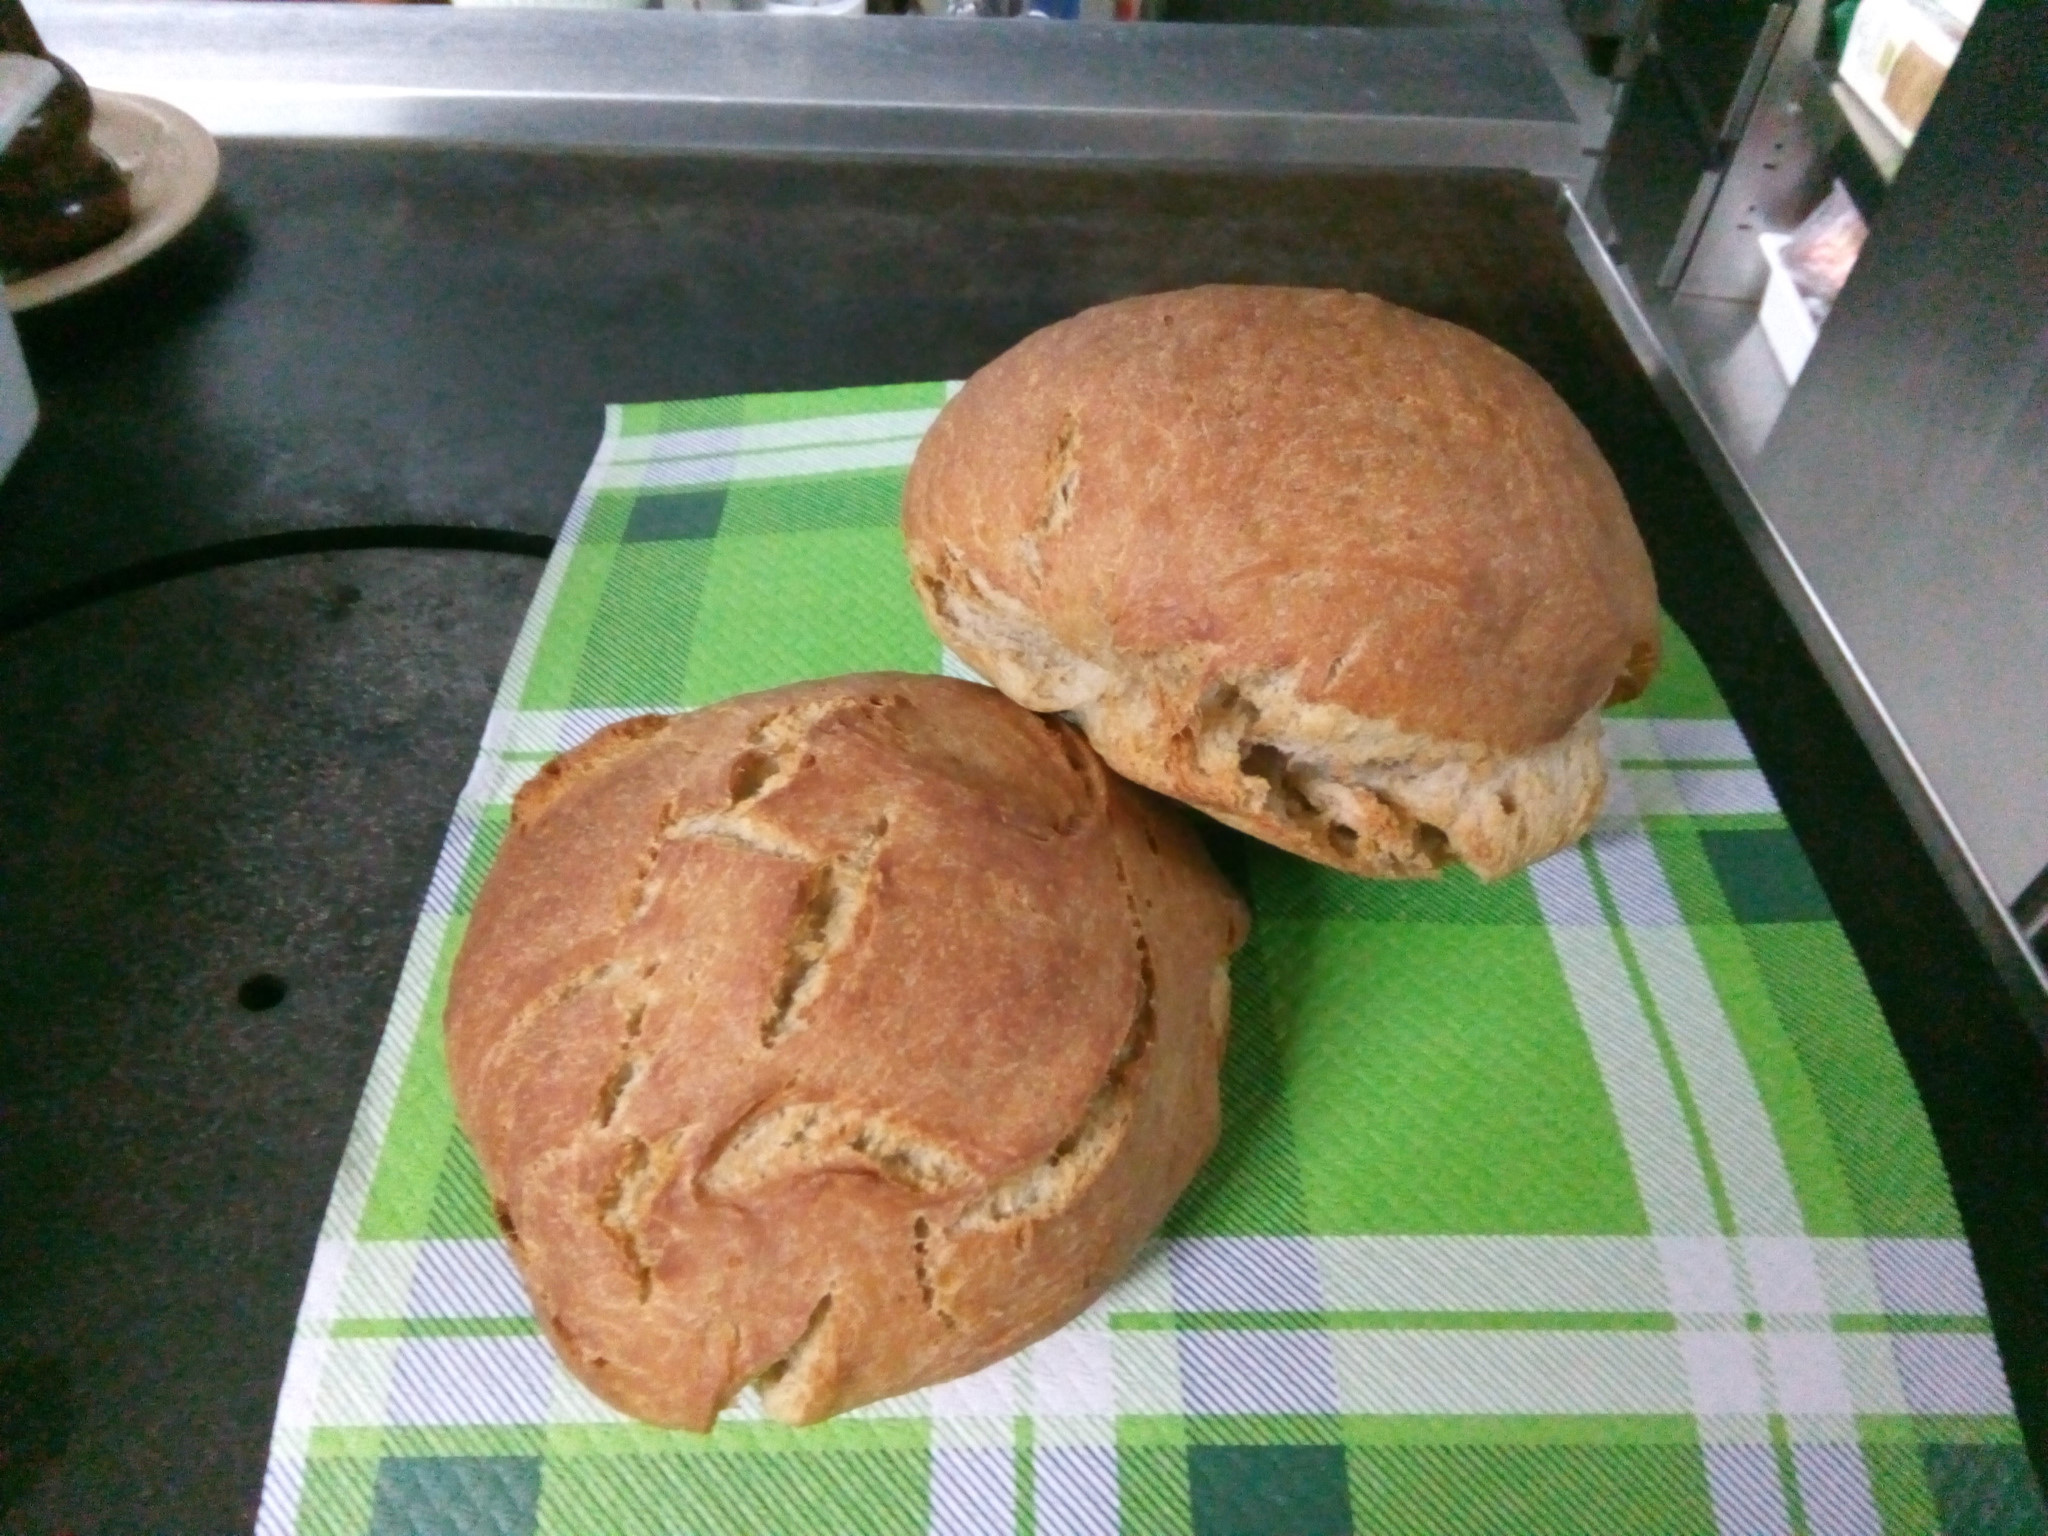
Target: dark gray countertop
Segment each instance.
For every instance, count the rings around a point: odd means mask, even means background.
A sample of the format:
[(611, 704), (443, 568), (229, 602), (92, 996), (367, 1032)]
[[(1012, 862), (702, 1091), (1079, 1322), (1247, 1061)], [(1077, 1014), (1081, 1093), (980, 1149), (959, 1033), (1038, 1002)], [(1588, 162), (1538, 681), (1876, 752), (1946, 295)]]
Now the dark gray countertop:
[[(302, 556), (172, 581), (55, 619), (0, 645), (0, 803), (8, 808), (0, 856), (0, 1378), (0, 1524), (11, 1530), (223, 1532), (250, 1526), (272, 1405), (318, 1219), (443, 829), (540, 562), (485, 554), (372, 551)], [(239, 1004), (241, 984), (263, 974), (284, 980), (284, 1000), (259, 1012)]]
[[(1637, 507), (1668, 604), (1707, 656), (1856, 947), (1926, 1098), (1976, 1251), (2032, 1447), (2048, 1421), (2048, 1131), (2042, 1065), (1982, 953), (1567, 247), (1547, 188), (1516, 175), (1209, 175), (946, 168), (228, 142), (223, 197), (191, 239), (106, 292), (30, 317), (24, 334), (48, 420), (0, 498), (0, 679), (0, 1522), (0, 1531), (231, 1531), (251, 1520), (288, 1336), (322, 1207), (422, 890), (538, 563), (506, 554), (396, 550), (300, 555), (167, 581), (19, 626), (145, 560), (201, 563), (222, 539), (322, 536), (353, 528), (497, 530), (533, 540), (556, 527), (596, 441), (603, 402), (961, 375), (1041, 323), (1116, 294), (1222, 278), (1364, 287), (1474, 326), (1532, 361), (1590, 424)], [(285, 979), (283, 1003), (251, 1013), (235, 990), (258, 971)]]

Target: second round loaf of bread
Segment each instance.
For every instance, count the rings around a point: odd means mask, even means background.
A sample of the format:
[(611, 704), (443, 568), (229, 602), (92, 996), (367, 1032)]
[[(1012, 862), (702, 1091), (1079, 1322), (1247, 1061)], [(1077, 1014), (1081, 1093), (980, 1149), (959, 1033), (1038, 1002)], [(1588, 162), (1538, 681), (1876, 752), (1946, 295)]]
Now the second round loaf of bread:
[(1248, 918), (1175, 811), (1110, 775), (1080, 734), (971, 683), (873, 674), (792, 686), (675, 717), (647, 716), (607, 728), (524, 786), (453, 973), (445, 1023), (455, 1099), (542, 1326), (569, 1368), (599, 1396), (638, 1418), (702, 1431), (751, 1382), (773, 1415), (798, 1424), (976, 1369), (1074, 1317), (1126, 1266), (1214, 1144), (1229, 995), (1227, 963)]
[(1361, 875), (1425, 875), (1452, 861), (1498, 877), (1577, 838), (1596, 814), (1604, 788), (1598, 709), (1641, 691), (1658, 661), (1658, 609), (1649, 561), (1615, 478), (1578, 419), (1531, 368), (1477, 334), (1362, 294), (1287, 288), (1211, 287), (1108, 303), (1037, 332), (974, 375), (921, 443), (905, 492), (904, 525), (918, 592), (933, 625), (957, 654), (1030, 709), (1072, 712), (1113, 769), (1283, 847)]

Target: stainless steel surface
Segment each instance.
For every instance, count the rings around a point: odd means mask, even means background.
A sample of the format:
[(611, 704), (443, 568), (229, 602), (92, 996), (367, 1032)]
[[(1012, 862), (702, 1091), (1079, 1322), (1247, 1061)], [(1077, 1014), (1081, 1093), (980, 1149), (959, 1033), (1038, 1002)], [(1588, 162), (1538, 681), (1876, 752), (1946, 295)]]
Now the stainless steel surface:
[(1710, 169), (1701, 173), (1658, 272), (1656, 282), (1660, 289), (1675, 288), (1680, 281), (1719, 193), (1723, 177), (1723, 171)]
[(2048, 961), (2048, 932), (2048, 867), (2043, 870), (2012, 905), (2016, 919), (2024, 929), (2038, 956)]
[(1639, 57), (1616, 66), (1619, 91), (1614, 124), (1587, 205), (1603, 228), (1611, 227), (1622, 241), (1623, 256), (1644, 281), (1672, 289), (1680, 280), (1727, 170), (1732, 146), (1728, 138), (1745, 119), (1758, 75), (1760, 50), (1765, 67), (1773, 55), (1765, 40), (1781, 10), (1769, 0), (1661, 0), (1647, 9), (1633, 45)]
[(1794, 11), (1790, 3), (1773, 4), (1766, 17), (1763, 28), (1741, 76), (1720, 127), (1719, 136), (1723, 144), (1732, 145), (1739, 141), (1764, 85)]
[(1579, 122), (1529, 38), (1519, 28), (1353, 29), (1085, 25), (974, 26), (677, 13), (505, 11), (311, 4), (251, 6), (172, 0), (48, 0), (30, 7), (46, 41), (99, 87), (153, 95), (186, 109), (219, 136), (437, 140), (532, 147), (595, 147), (1130, 164), (1515, 168), (1564, 179), (1583, 172)]
[(1677, 296), (1661, 306), (1661, 316), (1693, 381), (1701, 410), (1735, 462), (1750, 465), (1761, 451), (1790, 391), (1786, 380), (1759, 325), (1754, 302)]
[(1987, 6), (1875, 220), (1869, 240), (1757, 464), (1758, 489), (1932, 783), (1998, 900), (2013, 905), (2048, 865), (2048, 244), (2048, 100), (2030, 84), (2048, 76), (2048, 37), (2036, 15)]
[(1570, 176), (1560, 178), (1580, 196), (1587, 192), (1612, 126), (1615, 92), (1613, 81), (1594, 71), (1584, 42), (1569, 26), (1553, 0), (1520, 0), (1522, 14), (1518, 17), (1506, 10), (1485, 13), (1501, 24), (1513, 20), (1545, 63), (1579, 123), (1581, 156), (1578, 169)]
[[(1752, 326), (1738, 324), (1747, 307), (1706, 302), (1672, 306), (1650, 301), (1601, 240), (1575, 200), (1566, 194), (1568, 233), (1574, 248), (1703, 470), (1741, 531), (1780, 600), (1867, 744), (1879, 768), (2039, 1038), (2048, 1044), (2048, 967), (2012, 907), (2019, 890), (2001, 887), (1999, 875), (2026, 862), (1982, 847), (1983, 829), (1960, 820), (1951, 802), (1957, 787), (1944, 757), (1933, 772), (1922, 754), (1930, 739), (1897, 711), (1916, 702), (1891, 670), (1871, 670), (1838, 614), (1840, 593), (1829, 575), (1840, 559), (1830, 553), (1846, 530), (1819, 526), (1786, 498), (1782, 482), (1771, 495), (1759, 489), (1760, 452), (1773, 424), (1769, 397), (1756, 391), (1762, 341)], [(2003, 760), (2014, 782), (2048, 812), (2048, 703), (2027, 714), (2024, 700), (2007, 696), (2023, 712), (1985, 735), (2033, 736), (2034, 754)], [(1925, 640), (1926, 606), (1910, 582), (1894, 590), (1877, 614), (1861, 613), (1856, 639), (1868, 639), (1870, 623), (1909, 644)], [(2001, 578), (1999, 588), (2032, 582), (2025, 620), (2032, 625), (2047, 620), (2048, 558), (2038, 558)], [(1945, 656), (1937, 676), (1947, 703), (1984, 704), (1978, 669)], [(2048, 644), (2034, 643), (2015, 653), (2033, 669), (2033, 690), (2048, 688)], [(1885, 533), (1865, 523), (1862, 554), (1884, 543)], [(2031, 533), (2038, 543), (2048, 536), (2037, 502)], [(2048, 346), (2035, 344), (2038, 361), (2048, 366)], [(1987, 603), (1977, 617), (1998, 617)], [(1997, 557), (1988, 547), (1972, 558)]]
[(1818, 202), (1825, 189), (1821, 178), (1828, 119), (1815, 117), (1807, 104), (1820, 87), (1814, 59), (1826, 8), (1823, 0), (1800, 0), (1796, 7), (1775, 7), (1754, 56), (1769, 62), (1754, 90), (1751, 107), (1734, 121), (1738, 140), (1727, 147), (1728, 159), (1713, 206), (1706, 216), (1677, 285), (1679, 294), (1693, 298), (1756, 301), (1762, 294), (1767, 272), (1757, 240), (1758, 232), (1789, 230)]

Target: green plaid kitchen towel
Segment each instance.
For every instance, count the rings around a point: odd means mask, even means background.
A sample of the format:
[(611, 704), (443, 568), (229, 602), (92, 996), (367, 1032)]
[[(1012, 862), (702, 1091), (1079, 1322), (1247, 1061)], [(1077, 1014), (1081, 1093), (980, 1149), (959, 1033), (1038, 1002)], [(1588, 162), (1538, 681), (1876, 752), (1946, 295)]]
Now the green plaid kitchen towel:
[(1222, 1145), (1132, 1273), (1066, 1331), (982, 1374), (797, 1431), (766, 1421), (747, 1398), (705, 1439), (625, 1422), (573, 1382), (537, 1335), (451, 1110), (439, 1026), (445, 978), (516, 787), (538, 764), (614, 719), (844, 670), (951, 668), (912, 599), (896, 521), (905, 466), (948, 389), (937, 384), (616, 407), (518, 641), (429, 893), (320, 1238), (281, 1395), (258, 1530), (266, 1534), (871, 1533), (1672, 1533), (1845, 1536), (2048, 1531), (1951, 1193), (1909, 1077), (1823, 894), (1695, 652), (1671, 629), (1662, 678), (1606, 727), (1617, 770), (1606, 814), (1586, 842), (1506, 882), (1367, 883), (1251, 845), (1252, 940), (1238, 958)]

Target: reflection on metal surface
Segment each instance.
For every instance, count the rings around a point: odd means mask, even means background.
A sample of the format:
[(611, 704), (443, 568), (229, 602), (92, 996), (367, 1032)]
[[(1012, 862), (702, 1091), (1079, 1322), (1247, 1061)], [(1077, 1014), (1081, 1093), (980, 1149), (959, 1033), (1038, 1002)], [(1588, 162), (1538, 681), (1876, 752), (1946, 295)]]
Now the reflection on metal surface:
[(1929, 115), (1757, 464), (1757, 486), (1924, 766), (2001, 903), (2014, 903), (2048, 864), (2048, 245), (2048, 178), (2043, 175), (2048, 99), (2031, 86), (2048, 72), (2048, 35), (2035, 15), (2003, 7), (1983, 13)]
[(1659, 289), (1674, 289), (1682, 277), (1710, 212), (1713, 208), (1721, 188), (1723, 171), (1709, 170), (1701, 173), (1668, 251), (1656, 277), (1656, 283)]
[(2048, 867), (2044, 869), (2012, 905), (2017, 920), (2028, 934), (2037, 955), (2048, 965)]
[(1181, 26), (822, 24), (799, 18), (620, 12), (493, 11), (336, 6), (230, 6), (175, 0), (57, 0), (34, 7), (38, 25), (95, 85), (168, 99), (223, 136), (392, 138), (543, 147), (597, 147), (1120, 163), (1511, 167), (1564, 178), (1582, 172), (1578, 122), (1537, 51), (1519, 29), (1336, 29)]
[(1788, 395), (1788, 386), (1759, 326), (1756, 306), (1743, 301), (1680, 297), (1672, 299), (1660, 312), (1695, 383), (1698, 403), (1709, 424), (1736, 463), (1746, 466), (1755, 462)]
[[(2048, 536), (2043, 466), (2048, 464), (2048, 271), (2042, 270), (2044, 97), (2021, 84), (2042, 78), (2048, 35), (2023, 8), (1992, 7), (1966, 42), (1904, 167), (1817, 56), (1825, 0), (1800, 0), (1694, 243), (1679, 209), (1699, 181), (1686, 121), (1639, 78), (1595, 185), (1616, 229), (1613, 250), (1587, 245), (1590, 263), (1622, 266), (1602, 288), (1669, 357), (1651, 370), (1929, 850), (2048, 1044), (2048, 985), (2040, 964), (2048, 856)], [(1767, 269), (1757, 236), (1795, 226), (1838, 175), (1872, 223), (1869, 242), (1791, 389), (1755, 319)], [(1682, 269), (1675, 293), (1643, 281), (1659, 271), (1666, 284)]]
[[(1752, 326), (1735, 326), (1736, 306), (1690, 304), (1684, 322), (1674, 319), (1680, 307), (1651, 305), (1598, 237), (1575, 199), (1563, 193), (1570, 242), (1698, 461), (1869, 749), (1877, 765), (2043, 1043), (2048, 1045), (2048, 955), (2041, 954), (2042, 929), (2031, 946), (2021, 918), (1976, 853), (1910, 736), (1814, 580), (1809, 566), (1820, 544), (1810, 527), (1789, 534), (1784, 500), (1759, 495), (1759, 448), (1750, 445), (1756, 428), (1733, 414), (1762, 402), (1714, 392), (1702, 377), (1702, 357), (1726, 379), (1743, 375), (1735, 360), (1747, 350), (1761, 354), (1762, 339)], [(1911, 594), (1898, 594), (1891, 618), (1912, 627)], [(1750, 358), (1752, 380), (1774, 369), (1765, 353)], [(1692, 327), (1696, 352), (1680, 340), (1680, 324)]]
[(1788, 3), (1777, 3), (1772, 6), (1765, 19), (1762, 30), (1745, 66), (1720, 128), (1719, 138), (1723, 145), (1732, 146), (1741, 139), (1775, 60), (1788, 25), (1793, 18), (1793, 6)]
[(1827, 185), (1820, 165), (1828, 144), (1817, 140), (1807, 100), (1818, 91), (1815, 50), (1824, 16), (1823, 0), (1801, 0), (1796, 9), (1775, 6), (1771, 17), (1780, 24), (1766, 27), (1754, 59), (1767, 61), (1729, 154), (1715, 202), (1689, 255), (1677, 287), (1683, 296), (1755, 302), (1762, 294), (1768, 273), (1756, 235), (1792, 229), (1817, 201)]

